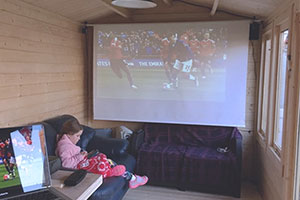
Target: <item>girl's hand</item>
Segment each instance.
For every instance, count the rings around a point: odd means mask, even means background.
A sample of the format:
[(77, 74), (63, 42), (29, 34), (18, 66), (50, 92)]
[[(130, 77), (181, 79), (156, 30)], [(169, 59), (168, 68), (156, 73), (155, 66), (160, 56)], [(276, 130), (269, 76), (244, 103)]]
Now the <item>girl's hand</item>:
[(87, 156), (88, 153), (85, 151), (81, 151), (83, 152), (80, 152), (83, 156)]

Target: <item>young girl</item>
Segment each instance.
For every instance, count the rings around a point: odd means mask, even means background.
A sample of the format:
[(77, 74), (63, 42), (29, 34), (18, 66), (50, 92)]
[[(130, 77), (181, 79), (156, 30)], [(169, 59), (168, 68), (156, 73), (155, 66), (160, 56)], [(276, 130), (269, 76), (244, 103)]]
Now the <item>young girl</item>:
[(111, 160), (107, 158), (105, 154), (100, 153), (93, 157), (88, 160), (86, 151), (81, 151), (81, 148), (75, 144), (78, 142), (83, 131), (82, 127), (76, 119), (71, 119), (66, 121), (63, 125), (57, 141), (56, 154), (61, 158), (62, 162), (62, 166), (66, 168), (79, 169), (83, 169), (93, 173), (100, 174), (105, 178), (115, 176), (122, 176), (129, 180), (129, 187), (134, 188), (146, 184), (148, 180), (148, 176), (142, 176), (134, 175), (126, 170), (125, 165), (117, 165)]

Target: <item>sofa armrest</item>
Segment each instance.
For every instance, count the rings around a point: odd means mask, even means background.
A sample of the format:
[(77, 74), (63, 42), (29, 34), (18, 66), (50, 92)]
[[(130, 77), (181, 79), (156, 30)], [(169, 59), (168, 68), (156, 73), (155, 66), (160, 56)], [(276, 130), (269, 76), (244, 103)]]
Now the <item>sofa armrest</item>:
[(52, 174), (57, 171), (61, 169), (62, 167), (61, 159), (59, 157), (55, 156), (48, 156), (49, 166), (50, 170), (50, 174)]
[(237, 158), (237, 163), (238, 171), (236, 179), (237, 179), (236, 181), (235, 192), (234, 196), (239, 198), (241, 193), (241, 186), (242, 168), (242, 136), (240, 132), (237, 128), (234, 128), (233, 133), (232, 131), (231, 146), (230, 148), (232, 148)]
[(237, 136), (236, 138), (235, 136), (235, 151), (238, 161), (240, 164), (241, 166), (242, 160), (242, 138), (241, 136)]
[(242, 136), (240, 132), (237, 128), (234, 128), (232, 132), (232, 133), (229, 146), (230, 150), (234, 152), (235, 155), (237, 155), (237, 157), (241, 158), (242, 154)]
[(234, 128), (232, 132), (231, 140), (230, 141), (230, 145), (229, 147), (232, 152), (236, 155), (238, 163), (239, 170), (241, 170), (242, 166), (242, 136), (240, 132), (237, 128)]
[(129, 143), (128, 141), (123, 139), (109, 138), (96, 133), (94, 137), (92, 138), (87, 147), (87, 151), (89, 152), (92, 150), (97, 149), (101, 152), (105, 154), (110, 158), (112, 158), (116, 156), (119, 156), (125, 153), (128, 147)]
[(131, 137), (129, 139), (130, 145), (129, 149), (129, 153), (135, 157), (137, 156), (137, 153), (141, 146), (144, 142), (145, 133), (143, 129), (142, 129), (138, 130), (139, 131), (133, 133)]

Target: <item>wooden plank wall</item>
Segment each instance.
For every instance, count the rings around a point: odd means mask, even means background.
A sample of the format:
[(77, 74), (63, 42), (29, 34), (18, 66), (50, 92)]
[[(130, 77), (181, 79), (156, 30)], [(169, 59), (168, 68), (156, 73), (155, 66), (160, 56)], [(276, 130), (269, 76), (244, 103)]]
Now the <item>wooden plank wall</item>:
[[(173, 22), (203, 21), (237, 20), (241, 20), (243, 18), (225, 13), (219, 12), (218, 11), (214, 17), (210, 16), (210, 10), (208, 9), (174, 3), (172, 7), (165, 10), (161, 10), (161, 14), (153, 14), (151, 10), (143, 11), (135, 11), (129, 19), (123, 18), (117, 15), (107, 17), (93, 22), (98, 23), (134, 23)], [(260, 59), (260, 41), (249, 42), (248, 69), (247, 88), (246, 111), (246, 127), (240, 129), (243, 136), (243, 178), (246, 179), (254, 180), (254, 164), (253, 159), (254, 149), (254, 134), (253, 134), (255, 125), (256, 91), (256, 72), (255, 68), (259, 67)], [(122, 125), (124, 125), (134, 130), (144, 127), (142, 123), (125, 122), (103, 121), (90, 120), (89, 124), (94, 127), (116, 127)], [(93, 119), (93, 116), (88, 116), (92, 119)], [(184, 9), (180, 8), (185, 5)], [(90, 111), (91, 115), (94, 112)]]
[(257, 83), (256, 85), (258, 74), (258, 70), (260, 62), (260, 49), (261, 41), (259, 40), (249, 41), (248, 60), (247, 86), (246, 107), (246, 126), (242, 128), (240, 127), (239, 129), (243, 136), (243, 161), (242, 166), (243, 174), (243, 178), (248, 180), (255, 181), (255, 173), (258, 173), (253, 170), (255, 165), (254, 160), (255, 155), (254, 154), (254, 133), (256, 125), (256, 116), (255, 118), (256, 110), (256, 98)]
[(80, 32), (79, 24), (74, 23), (64, 18), (17, 0), (0, 0), (0, 127), (16, 126), (38, 121), (55, 116), (66, 113), (74, 115), (82, 122), (86, 122), (84, 71), (84, 40), (83, 36)]
[[(276, 9), (272, 15), (266, 20), (263, 32), (270, 31), (274, 34), (277, 25), (279, 25), (283, 20), (287, 20), (289, 23), (289, 40), (292, 39), (291, 46), (291, 52), (292, 61), (289, 62), (291, 71), (289, 71), (287, 78), (287, 86), (286, 91), (289, 97), (286, 99), (287, 113), (285, 125), (287, 128), (283, 130), (283, 144), (280, 159), (271, 146), (272, 134), (275, 134), (271, 127), (267, 127), (266, 136), (264, 139), (256, 133), (254, 158), (257, 181), (259, 190), (264, 200), (292, 200), (294, 183), (293, 181), (294, 171), (295, 147), (298, 124), (299, 92), (297, 90), (299, 87), (299, 60), (295, 59), (299, 57), (299, 50), (298, 31), (294, 31), (298, 28), (299, 21), (295, 20), (293, 5), (294, 7), (294, 1), (291, 1)], [(273, 52), (272, 57), (271, 73), (277, 68), (275, 62), (279, 57)], [(274, 82), (270, 82), (269, 90), (273, 90)], [(277, 47), (272, 47), (274, 52)], [(273, 99), (271, 99), (268, 103), (272, 102)], [(269, 98), (274, 98), (274, 96), (270, 96)], [(271, 120), (268, 125), (272, 124)]]

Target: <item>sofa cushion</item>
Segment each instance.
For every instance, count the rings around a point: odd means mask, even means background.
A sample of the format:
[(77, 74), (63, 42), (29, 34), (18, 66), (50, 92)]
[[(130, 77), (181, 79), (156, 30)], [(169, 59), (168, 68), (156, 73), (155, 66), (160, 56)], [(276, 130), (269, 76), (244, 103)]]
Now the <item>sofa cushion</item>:
[(169, 124), (165, 124), (147, 123), (144, 125), (145, 137), (145, 142), (152, 145), (163, 144), (179, 144), (180, 142), (178, 135), (181, 133), (181, 126), (183, 125)]
[(83, 132), (80, 138), (80, 139), (77, 144), (79, 146), (83, 149), (86, 150), (89, 142), (94, 136), (95, 135), (95, 131), (94, 129), (84, 125), (82, 125), (83, 127)]
[(137, 174), (148, 175), (150, 183), (166, 182), (177, 184), (180, 179), (183, 157), (186, 150), (186, 146), (176, 145), (165, 145), (163, 144), (159, 145), (155, 145), (155, 146), (144, 143), (141, 147), (138, 153), (137, 166)]
[(232, 135), (233, 129), (232, 127), (218, 127), (208, 126), (190, 125), (168, 124), (154, 124), (146, 123), (144, 127), (145, 133), (145, 142), (152, 145), (163, 144), (175, 144), (191, 146), (198, 146), (200, 145), (202, 146), (215, 147), (213, 148), (229, 146)]
[(203, 146), (199, 147), (187, 147), (187, 149), (183, 161), (183, 166), (182, 170), (181, 183), (184, 185), (188, 184), (196, 187), (206, 185), (215, 186), (217, 190), (224, 189), (233, 190), (230, 188), (236, 181), (237, 161), (236, 156), (232, 152), (224, 153), (220, 153), (215, 149), (208, 147)]
[(231, 137), (232, 137), (233, 127), (216, 127), (208, 126), (188, 125), (184, 125), (186, 126), (182, 126), (181, 133), (178, 134), (178, 137), (180, 137), (180, 143), (185, 145), (192, 146), (197, 146), (202, 145), (214, 148), (221, 147), (229, 146)]

